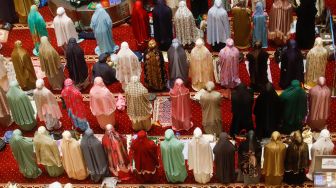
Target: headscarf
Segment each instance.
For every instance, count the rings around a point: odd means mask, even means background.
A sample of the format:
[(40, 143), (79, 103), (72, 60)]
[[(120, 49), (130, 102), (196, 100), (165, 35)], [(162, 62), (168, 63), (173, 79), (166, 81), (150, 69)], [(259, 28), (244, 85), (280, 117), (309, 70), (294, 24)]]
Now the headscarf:
[(64, 8), (62, 7), (58, 7), (56, 12), (57, 14), (53, 21), (57, 41), (57, 45), (60, 46), (64, 46), (62, 45), (67, 44), (70, 38), (76, 38), (74, 39), (78, 40), (78, 35), (76, 31), (75, 26), (72, 20), (67, 15)]
[(258, 1), (256, 5), (254, 13), (253, 12), (253, 17), (258, 16), (263, 16), (264, 14), (264, 7), (262, 6), (264, 6), (262, 2), (260, 1)]
[(40, 39), (41, 41), (39, 49), (39, 55), (41, 67), (41, 70), (45, 72), (47, 76), (54, 77), (61, 71), (60, 69), (62, 66), (60, 57), (58, 53), (53, 47), (48, 40), (48, 37), (44, 36), (43, 35)]
[(100, 54), (98, 59), (99, 59), (97, 63), (95, 63), (92, 69), (92, 78), (94, 79), (97, 77), (102, 77), (103, 80), (106, 85), (112, 84), (112, 83), (117, 81), (116, 78), (116, 70), (107, 64), (107, 60), (110, 55), (109, 53), (104, 53)]
[(0, 79), (5, 79), (3, 78), (7, 77), (7, 70), (6, 65), (8, 62), (8, 61), (1, 53), (0, 55)]
[(37, 35), (39, 38), (43, 36), (48, 36), (48, 33), (46, 28), (46, 24), (42, 16), (38, 11), (38, 9), (36, 5), (32, 5), (28, 16), (28, 26), (30, 31), (32, 35)]
[(189, 89), (185, 87), (184, 83), (182, 79), (178, 78), (179, 79), (176, 79), (173, 89), (170, 90), (170, 95), (172, 103), (172, 117), (177, 119), (183, 122), (191, 118), (191, 102)]
[(188, 73), (189, 67), (185, 50), (181, 44), (178, 39), (174, 39), (171, 46), (168, 51), (168, 63), (169, 61), (168, 69), (170, 81), (170, 87), (172, 87), (174, 83), (176, 78), (181, 78), (185, 83), (188, 82)]
[(100, 22), (103, 21), (106, 22), (103, 24), (105, 24), (111, 28), (112, 28), (112, 21), (110, 16), (109, 15), (102, 6), (101, 4), (97, 4), (96, 7), (96, 9), (91, 19), (91, 23), (90, 26), (93, 30), (98, 29), (100, 29), (97, 27), (102, 27), (102, 25), (98, 23)]
[(81, 119), (86, 119), (85, 107), (82, 95), (80, 91), (74, 85), (73, 81), (69, 78), (64, 81), (64, 87), (61, 93), (61, 95), (65, 103), (66, 107), (70, 110), (72, 114)]
[(143, 7), (142, 1), (138, 0), (134, 3), (134, 5), (131, 18), (131, 23), (133, 31), (133, 33), (138, 43), (139, 43), (143, 42), (149, 38), (149, 19), (148, 15), (146, 11)]

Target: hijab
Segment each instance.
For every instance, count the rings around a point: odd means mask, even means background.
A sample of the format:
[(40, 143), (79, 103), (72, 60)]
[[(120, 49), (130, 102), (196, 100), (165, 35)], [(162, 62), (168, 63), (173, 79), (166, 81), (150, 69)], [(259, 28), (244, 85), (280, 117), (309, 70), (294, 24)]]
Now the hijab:
[(103, 53), (99, 55), (99, 59), (97, 63), (94, 64), (92, 71), (92, 75), (93, 79), (97, 77), (102, 77), (103, 80), (106, 85), (112, 84), (112, 83), (117, 81), (115, 75), (116, 77), (116, 70), (108, 65), (107, 62), (107, 60), (110, 55), (109, 53)]
[(287, 149), (286, 155), (285, 166), (286, 171), (292, 171), (295, 173), (297, 173), (304, 169), (308, 168), (309, 164), (309, 153), (308, 146), (303, 140), (303, 139), (302, 135), (300, 130), (293, 132), (293, 136), (292, 141), (289, 145)]
[(138, 0), (134, 3), (134, 5), (131, 18), (131, 23), (133, 31), (133, 32), (138, 43), (139, 43), (143, 42), (149, 38), (149, 19), (148, 15), (146, 11), (143, 7), (142, 1)]
[(262, 6), (264, 6), (262, 2), (260, 1), (258, 1), (256, 5), (255, 10), (253, 14), (253, 17), (262, 16), (264, 15), (264, 7)]
[(69, 78), (64, 81), (64, 87), (61, 93), (61, 95), (64, 101), (66, 106), (71, 112), (73, 114), (77, 117), (81, 119), (86, 119), (85, 106), (84, 104), (82, 95), (80, 91), (75, 86), (73, 82), (70, 78)]
[(30, 31), (32, 35), (37, 35), (41, 37), (42, 36), (48, 36), (48, 33), (46, 28), (46, 24), (42, 16), (38, 11), (38, 9), (36, 5), (32, 5), (28, 16), (28, 26)]
[(168, 51), (168, 58), (169, 66), (168, 64), (169, 75), (171, 82), (174, 82), (169, 86), (173, 86), (173, 84), (175, 81), (175, 79), (180, 78), (185, 82), (189, 81), (188, 80), (188, 73), (189, 65), (188, 65), (186, 53), (183, 47), (177, 38), (172, 41), (172, 44)]
[(39, 55), (41, 67), (41, 70), (46, 73), (47, 76), (54, 77), (58, 75), (61, 70), (60, 69), (62, 66), (60, 57), (58, 53), (52, 46), (48, 40), (48, 37), (44, 36), (43, 35), (40, 39), (41, 41), (39, 49)]
[(317, 85), (309, 90), (310, 98), (310, 102), (309, 119), (312, 120), (325, 120), (328, 118), (330, 111), (331, 92), (327, 85), (326, 84), (326, 80), (324, 77), (320, 77)]

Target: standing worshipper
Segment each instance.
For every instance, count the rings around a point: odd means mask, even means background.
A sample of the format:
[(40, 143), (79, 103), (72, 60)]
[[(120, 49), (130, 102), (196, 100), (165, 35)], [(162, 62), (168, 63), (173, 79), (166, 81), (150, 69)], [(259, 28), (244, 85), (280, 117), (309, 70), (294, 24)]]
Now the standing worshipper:
[(307, 114), (307, 95), (303, 88), (302, 90), (299, 80), (294, 80), (291, 82), (291, 86), (284, 90), (280, 96), (281, 101), (283, 109), (282, 118), (283, 121), (282, 126), (282, 133), (287, 134), (289, 134), (294, 131), (303, 129), (302, 128), (303, 122)]
[(191, 121), (191, 102), (189, 89), (185, 87), (183, 80), (178, 78), (175, 82), (173, 89), (172, 88), (169, 94), (170, 94), (171, 105), (172, 117), (172, 129), (176, 131), (186, 130), (187, 131), (194, 125)]
[(289, 37), (290, 27), (291, 24), (293, 19), (292, 12), (292, 6), (289, 2), (289, 0), (275, 0), (273, 3), (270, 14), (270, 18), (269, 25), (270, 23), (269, 30), (269, 39), (273, 40), (277, 45), (281, 45), (285, 43)]
[(148, 49), (145, 51), (144, 56), (144, 73), (145, 77), (144, 79), (146, 84), (149, 89), (157, 91), (161, 91), (165, 89), (166, 87), (166, 83), (167, 79), (166, 70), (164, 59), (162, 53), (158, 48), (156, 41), (153, 39), (149, 41), (148, 45)]
[(296, 38), (298, 45), (299, 49), (309, 49), (313, 47), (315, 38), (315, 18), (317, 11), (315, 5), (315, 0), (302, 0), (304, 1), (300, 1), (300, 5), (299, 6), (296, 10), (297, 19), (296, 28)]
[(41, 41), (39, 52), (39, 55), (41, 67), (41, 70), (46, 73), (46, 75), (51, 86), (53, 90), (62, 90), (63, 86), (63, 81), (64, 83), (65, 78), (63, 70), (63, 65), (61, 64), (61, 60), (59, 55), (57, 51), (53, 48), (48, 39), (45, 35), (40, 39)]
[(120, 82), (122, 85), (122, 87), (124, 90), (129, 82), (130, 84), (132, 76), (136, 76), (140, 77), (141, 75), (141, 66), (138, 58), (132, 51), (129, 47), (128, 43), (124, 41), (121, 45), (121, 48), (117, 54), (117, 60), (116, 77)]
[(157, 2), (152, 12), (153, 16), (154, 36), (154, 37), (156, 41), (159, 45), (160, 50), (167, 51), (170, 46), (172, 42), (173, 38), (173, 33), (172, 14), (172, 10), (165, 4), (165, 0), (157, 0)]
[(262, 45), (262, 48), (266, 48), (268, 47), (267, 32), (267, 19), (268, 15), (267, 12), (264, 11), (264, 5), (262, 2), (258, 1), (254, 12), (252, 16), (253, 20), (253, 26), (252, 41), (254, 45), (257, 41), (261, 41)]
[(101, 4), (96, 4), (96, 9), (92, 17), (90, 26), (92, 29), (98, 45), (95, 49), (95, 54), (99, 55), (103, 53), (112, 53), (119, 49), (119, 47), (114, 43), (112, 33), (112, 21), (109, 15), (106, 11), (102, 6)]
[(188, 76), (189, 66), (186, 53), (184, 49), (178, 39), (174, 39), (171, 46), (168, 51), (168, 61), (169, 63), (168, 68), (169, 78), (169, 82), (168, 84), (170, 88), (173, 87), (174, 83), (177, 78), (178, 78), (182, 79), (186, 84), (188, 81)]
[(238, 3), (231, 11), (233, 15), (233, 31), (235, 35), (234, 36), (234, 41), (237, 48), (241, 49), (245, 49), (250, 47), (250, 43), (251, 25), (251, 10), (244, 5), (246, 5), (245, 0), (243, 0), (238, 2)]
[(84, 52), (81, 47), (77, 44), (77, 42), (75, 38), (70, 38), (67, 46), (66, 53), (66, 60), (67, 60), (66, 64), (66, 68), (67, 68), (69, 73), (69, 77), (75, 82), (76, 87), (80, 89), (81, 90), (85, 89), (89, 84), (88, 67), (85, 61)]
[(38, 7), (36, 5), (32, 5), (28, 16), (28, 25), (34, 44), (33, 54), (36, 56), (38, 56), (39, 52), (40, 38), (43, 36), (47, 36), (48, 38), (48, 32), (46, 28), (46, 24), (42, 16), (38, 11)]
[(0, 87), (0, 125), (3, 127), (7, 127), (11, 125), (12, 124), (11, 113), (10, 115), (10, 110), (6, 96), (6, 94), (4, 90)]
[(202, 39), (197, 39), (195, 47), (192, 50), (190, 56), (190, 61), (189, 76), (191, 79), (192, 84), (192, 88), (196, 91), (198, 91), (204, 88), (206, 83), (209, 81), (214, 81), (214, 73), (213, 60), (211, 52), (206, 48)]
[(132, 128), (136, 131), (142, 130), (149, 131), (151, 128), (151, 119), (152, 113), (153, 111), (151, 102), (149, 100), (149, 95), (148, 91), (141, 83), (138, 76), (132, 76), (131, 81), (127, 86), (125, 90), (126, 99), (127, 105), (127, 113), (129, 117), (132, 122)]
[(134, 4), (134, 5), (131, 17), (131, 24), (133, 31), (134, 36), (137, 42), (138, 46), (140, 46), (144, 44), (148, 41), (149, 37), (149, 30), (150, 32), (149, 25), (149, 17), (146, 11), (143, 7), (143, 4), (141, 0), (137, 0)]
[(101, 77), (96, 77), (94, 80), (94, 84), (90, 91), (90, 108), (93, 115), (96, 116), (97, 120), (99, 124), (102, 129), (105, 129), (108, 124), (116, 125), (115, 124), (115, 113), (114, 113), (116, 109), (116, 100), (114, 96), (105, 85)]
[(9, 140), (9, 144), (14, 157), (19, 167), (19, 170), (25, 178), (34, 179), (41, 175), (42, 172), (40, 168), (39, 170), (37, 163), (36, 165), (34, 150), (33, 142), (31, 138), (24, 137), (22, 136), (22, 132), (18, 129), (17, 129), (13, 131), (13, 135), (11, 139)]
[(89, 126), (89, 124), (86, 118), (85, 107), (83, 99), (81, 92), (77, 89), (72, 80), (68, 78), (64, 82), (64, 87), (61, 93), (62, 98), (65, 105), (67, 109), (68, 115), (71, 119), (74, 126), (78, 128), (82, 131), (85, 131)]
[(11, 53), (11, 58), (16, 76), (16, 79), (20, 85), (21, 89), (27, 91), (27, 90), (31, 90), (35, 88), (36, 76), (34, 68), (32, 63), (31, 58), (27, 51), (22, 47), (22, 42), (18, 40), (18, 41), (15, 42), (15, 45), (12, 54)]
[(26, 94), (19, 87), (19, 85), (17, 81), (13, 81), (10, 83), (10, 87), (6, 95), (8, 103), (14, 122), (24, 131), (31, 131), (36, 125), (37, 124), (34, 110), (30, 100)]
[(9, 70), (6, 68), (8, 67), (10, 62), (9, 61), (9, 60), (2, 55), (0, 53), (0, 87), (6, 92), (8, 91), (9, 87), (9, 75), (8, 77)]
[(116, 76), (116, 70), (106, 63), (111, 60), (110, 59), (110, 54), (106, 53), (101, 53), (103, 54), (100, 54), (98, 62), (97, 62), (93, 65), (92, 72), (92, 77), (93, 81), (96, 77), (101, 77), (103, 80), (105, 85), (109, 85), (117, 81)]
[(163, 165), (166, 177), (168, 182), (175, 183), (179, 182), (183, 183), (187, 176), (187, 174), (184, 157), (183, 154), (184, 144), (176, 138), (172, 129), (169, 129), (165, 131), (165, 140), (160, 143), (160, 148), (162, 160)]
[(217, 179), (222, 183), (234, 183), (235, 179), (236, 179), (235, 172), (235, 146), (230, 142), (228, 134), (224, 132), (223, 132), (219, 134), (219, 139), (215, 146), (213, 150), (215, 158), (214, 160), (215, 164), (216, 172)]
[(208, 0), (192, 0), (190, 1), (191, 7), (191, 11), (194, 17), (195, 18), (197, 19), (204, 14), (207, 14), (208, 8)]
[(59, 107), (55, 97), (53, 93), (48, 89), (45, 87), (44, 82), (41, 78), (36, 81), (36, 88), (34, 91), (34, 95), (33, 97), (36, 104), (37, 113), (39, 117), (40, 121), (44, 121), (46, 124), (46, 128), (49, 130), (55, 130), (60, 128), (61, 126), (60, 118), (62, 117), (62, 114)]
[(222, 0), (214, 0), (214, 5), (210, 8), (208, 12), (207, 23), (207, 39), (208, 43), (212, 45), (213, 50), (219, 52), (224, 46), (225, 48), (225, 44), (227, 41), (231, 36), (230, 26), (227, 12), (223, 7)]
[(218, 66), (220, 70), (220, 83), (222, 87), (231, 89), (235, 87), (240, 83), (239, 76), (239, 53), (238, 49), (234, 46), (234, 42), (230, 37), (226, 42), (226, 47), (225, 47), (220, 51), (219, 55), (219, 59), (217, 63)]
[(16, 12), (19, 18), (19, 23), (23, 23), (23, 24), (27, 23), (27, 16), (28, 18), (30, 11), (29, 13), (31, 6), (35, 5), (34, 4), (34, 0), (13, 0), (15, 7)]
[(3, 0), (0, 9), (0, 20), (2, 20), (4, 24), (3, 28), (7, 30), (9, 30), (14, 26), (12, 25), (18, 21), (18, 18), (15, 11), (15, 8), (13, 0)]

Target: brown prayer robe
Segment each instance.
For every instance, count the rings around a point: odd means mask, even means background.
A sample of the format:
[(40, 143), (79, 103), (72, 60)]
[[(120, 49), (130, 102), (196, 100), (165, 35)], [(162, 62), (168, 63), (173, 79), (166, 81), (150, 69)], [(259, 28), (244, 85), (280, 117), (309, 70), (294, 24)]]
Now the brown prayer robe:
[(251, 23), (251, 11), (249, 8), (239, 7), (234, 7), (231, 11), (233, 15), (233, 20), (234, 42), (236, 47), (240, 49), (243, 49), (251, 47), (250, 46)]

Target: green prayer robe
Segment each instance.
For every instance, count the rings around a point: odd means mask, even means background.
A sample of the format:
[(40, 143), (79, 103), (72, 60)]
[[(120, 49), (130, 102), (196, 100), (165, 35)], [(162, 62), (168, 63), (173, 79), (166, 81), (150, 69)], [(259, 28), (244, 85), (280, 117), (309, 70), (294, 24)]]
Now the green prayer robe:
[(174, 134), (173, 130), (169, 129), (165, 131), (165, 140), (160, 144), (161, 150), (161, 154), (164, 168), (167, 180), (172, 183), (180, 182), (184, 182), (187, 176), (187, 174), (184, 157), (183, 154), (184, 144), (177, 139), (176, 138)]
[(18, 163), (20, 172), (27, 178), (37, 178), (42, 172), (38, 167), (35, 160), (35, 156), (33, 146), (33, 140), (22, 136), (22, 132), (18, 129), (15, 129), (13, 133), (13, 137), (10, 139), (9, 144), (15, 159), (16, 159), (17, 163)]

